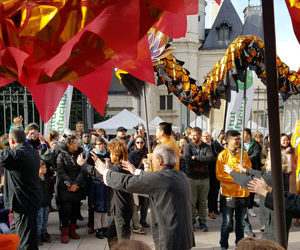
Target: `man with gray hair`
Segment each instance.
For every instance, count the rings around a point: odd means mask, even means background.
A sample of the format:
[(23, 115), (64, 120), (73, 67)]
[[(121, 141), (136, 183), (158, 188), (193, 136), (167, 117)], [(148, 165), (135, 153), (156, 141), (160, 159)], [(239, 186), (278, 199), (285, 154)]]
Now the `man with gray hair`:
[(114, 172), (108, 169), (108, 165), (98, 160), (96, 162), (96, 168), (104, 177), (104, 182), (109, 186), (115, 189), (123, 190), (131, 193), (148, 194), (150, 199), (151, 212), (152, 232), (155, 249), (168, 250), (184, 250), (191, 249), (194, 245), (194, 239), (192, 223), (191, 206), (191, 196), (189, 183), (185, 174), (175, 169), (178, 158), (174, 150), (170, 147), (166, 145), (160, 145), (155, 148), (152, 159), (155, 172), (146, 172), (135, 168), (132, 164), (127, 161), (122, 162), (123, 168), (133, 174), (133, 175)]
[(38, 249), (37, 242), (37, 213), (40, 207), (41, 195), (38, 175), (40, 163), (39, 154), (30, 144), (26, 143), (26, 137), (24, 131), (15, 129), (9, 133), (9, 144), (10, 148), (6, 148), (6, 150), (0, 150), (0, 165), (4, 167), (4, 202), (5, 208), (13, 211), (15, 220), (12, 228), (20, 237), (20, 241), (18, 249), (27, 250), (33, 250)]

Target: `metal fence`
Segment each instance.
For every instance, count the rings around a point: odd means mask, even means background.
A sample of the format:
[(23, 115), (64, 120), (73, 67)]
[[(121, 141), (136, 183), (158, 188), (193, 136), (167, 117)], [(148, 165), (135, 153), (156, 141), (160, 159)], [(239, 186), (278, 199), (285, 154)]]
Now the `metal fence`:
[[(258, 130), (262, 132), (264, 135), (268, 134), (268, 117), (267, 96), (266, 89), (261, 87), (256, 87), (254, 94), (254, 98), (252, 106), (252, 109), (250, 117), (250, 126), (248, 125), (252, 131)], [(296, 122), (300, 117), (300, 95), (294, 95), (284, 102), (279, 93), (279, 102), (280, 124), (281, 132), (288, 134), (292, 133)]]
[[(14, 82), (1, 88), (0, 89), (0, 135), (4, 134), (9, 132), (9, 128), (12, 123), (14, 117), (22, 115), (24, 120), (24, 124), (25, 126), (32, 122), (36, 122), (40, 127), (41, 132), (43, 132), (43, 122), (40, 116), (36, 107), (33, 99), (29, 91), (24, 87), (17, 82)], [(70, 118), (70, 129), (75, 129), (76, 123), (78, 121), (83, 121), (86, 128), (92, 128), (93, 123), (99, 122), (105, 119), (107, 117), (102, 117), (92, 106), (84, 94), (78, 90), (74, 88), (73, 91)]]
[(2, 87), (0, 90), (0, 134), (8, 133), (10, 125), (11, 125), (14, 117), (22, 115), (23, 116), (25, 127), (28, 123), (35, 122), (42, 127), (43, 123), (40, 117), (31, 95), (27, 89), (23, 87), (17, 82), (13, 82), (8, 86)]

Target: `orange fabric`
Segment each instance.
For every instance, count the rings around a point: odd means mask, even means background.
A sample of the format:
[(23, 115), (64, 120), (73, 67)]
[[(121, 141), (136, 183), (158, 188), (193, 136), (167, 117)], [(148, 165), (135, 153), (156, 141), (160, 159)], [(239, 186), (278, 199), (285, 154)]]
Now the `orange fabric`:
[(16, 250), (18, 248), (19, 240), (19, 236), (14, 234), (0, 234), (0, 250)]
[[(240, 164), (241, 152), (240, 148), (239, 150), (238, 148), (238, 153), (234, 155), (226, 148), (220, 153), (219, 153), (216, 164), (216, 176), (219, 181), (220, 181), (221, 185), (221, 194), (225, 196), (234, 197), (248, 197), (250, 193), (248, 189), (244, 188), (241, 188), (238, 184), (234, 183), (233, 179), (229, 174), (224, 171), (224, 166), (225, 164), (233, 168), (234, 171), (238, 171), (236, 167)], [(243, 157), (245, 164), (245, 168), (249, 169), (253, 169), (252, 168), (251, 162), (246, 151), (242, 152), (244, 153)]]
[(4, 146), (1, 142), (0, 144), (0, 148), (4, 150), (6, 148), (5, 145)]

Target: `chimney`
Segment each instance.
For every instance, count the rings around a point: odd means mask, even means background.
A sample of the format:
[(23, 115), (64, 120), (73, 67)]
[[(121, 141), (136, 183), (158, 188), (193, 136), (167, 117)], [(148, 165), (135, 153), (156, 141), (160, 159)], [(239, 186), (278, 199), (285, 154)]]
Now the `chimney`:
[(248, 16), (256, 15), (257, 16), (261, 16), (262, 14), (262, 10), (261, 5), (253, 6), (251, 6), (250, 4), (244, 9), (243, 14), (244, 12), (244, 23), (245, 21), (246, 20)]

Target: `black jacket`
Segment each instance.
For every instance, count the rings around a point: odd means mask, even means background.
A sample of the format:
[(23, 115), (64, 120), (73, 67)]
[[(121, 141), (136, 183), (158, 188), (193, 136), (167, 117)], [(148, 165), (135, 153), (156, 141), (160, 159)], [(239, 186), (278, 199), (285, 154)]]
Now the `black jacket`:
[(41, 207), (50, 206), (51, 204), (51, 200), (53, 196), (54, 189), (53, 182), (48, 175), (45, 175), (43, 179), (40, 178), (40, 182), (41, 196)]
[[(209, 175), (208, 170), (208, 164), (214, 161), (215, 159), (212, 150), (210, 146), (202, 142), (199, 146), (191, 142), (192, 143), (190, 143), (184, 147), (184, 158), (186, 165), (186, 173), (189, 178), (197, 179), (202, 178), (208, 178)], [(192, 156), (196, 156), (196, 159), (192, 160)]]
[(166, 250), (184, 250), (191, 249), (194, 245), (194, 239), (192, 223), (190, 186), (185, 174), (177, 170), (169, 168), (164, 168), (163, 170), (149, 173), (141, 171), (140, 175), (123, 174), (112, 171), (107, 171), (106, 180), (109, 186), (116, 189), (132, 193), (145, 194), (149, 194), (150, 198), (151, 214), (152, 234), (155, 245), (155, 249)]
[[(292, 217), (293, 218), (300, 218), (300, 195), (293, 194), (288, 192), (284, 192), (285, 204), (285, 208), (286, 214)], [(266, 197), (265, 200), (265, 206), (272, 210), (274, 209), (273, 200), (273, 192), (268, 192)]]
[(6, 150), (0, 150), (0, 165), (5, 168), (4, 173), (4, 203), (6, 208), (20, 213), (31, 212), (35, 212), (39, 210), (41, 200), (41, 196), (38, 173), (40, 164), (39, 153), (34, 149), (28, 143), (24, 143), (11, 150), (12, 149), (7, 148)]
[[(147, 156), (147, 149), (143, 149), (145, 150), (133, 150), (129, 153), (128, 158), (129, 162), (133, 164), (136, 168), (138, 167), (142, 159), (142, 158)], [(142, 163), (140, 169), (144, 169), (144, 167)]]
[[(70, 153), (67, 149), (66, 145), (63, 145), (59, 154), (57, 158), (57, 202), (66, 201), (74, 202), (79, 201), (85, 198), (86, 194), (86, 186), (87, 182), (86, 175), (79, 165), (77, 165), (77, 159), (78, 155), (82, 153), (82, 148), (79, 147), (76, 152)], [(67, 188), (73, 186), (71, 185), (76, 184), (80, 187), (77, 191), (73, 192), (68, 191)]]
[(252, 169), (257, 170), (261, 170), (261, 153), (262, 149), (259, 143), (256, 141), (252, 139), (251, 140), (250, 145), (251, 145), (247, 152), (249, 157), (252, 164)]
[[(129, 224), (132, 218), (133, 212), (133, 198), (132, 194), (119, 190), (108, 188), (108, 209), (109, 213), (115, 216), (121, 217), (124, 218), (126, 224)], [(103, 176), (96, 170), (94, 166), (91, 165), (86, 163), (82, 166), (82, 170), (89, 174), (90, 175), (97, 178), (102, 178)], [(115, 164), (110, 167), (111, 171), (128, 174), (130, 172), (123, 170), (122, 166), (118, 164)]]
[[(253, 180), (255, 178), (263, 178), (267, 184), (271, 186), (272, 178), (271, 173), (270, 171), (266, 172), (264, 172), (256, 170), (247, 169), (246, 175), (233, 171), (229, 174), (234, 178), (234, 182), (242, 186), (243, 187), (247, 188), (249, 182)], [(276, 240), (275, 229), (275, 221), (274, 212), (268, 208), (270, 208), (270, 207), (266, 205), (265, 198), (261, 196), (260, 197), (260, 204), (261, 216), (265, 216), (266, 223), (265, 227), (266, 227), (264, 232), (263, 233), (263, 238), (275, 241)], [(291, 227), (292, 217), (287, 214), (289, 213), (286, 213), (286, 221), (287, 235), (290, 228)]]
[[(132, 218), (133, 212), (133, 205), (134, 203), (132, 194), (121, 190), (113, 189), (113, 195), (110, 207), (112, 207), (114, 215), (122, 217), (126, 222), (130, 222)], [(123, 169), (121, 165), (115, 164), (111, 166), (110, 170), (121, 173), (125, 174), (129, 174), (129, 172), (124, 170)]]

